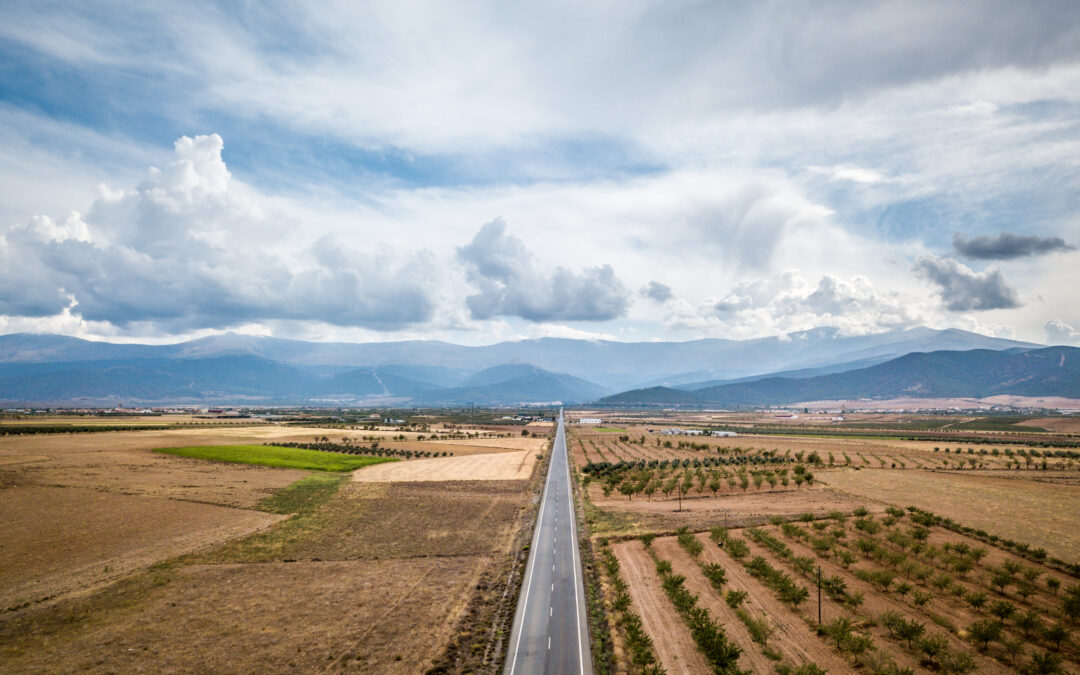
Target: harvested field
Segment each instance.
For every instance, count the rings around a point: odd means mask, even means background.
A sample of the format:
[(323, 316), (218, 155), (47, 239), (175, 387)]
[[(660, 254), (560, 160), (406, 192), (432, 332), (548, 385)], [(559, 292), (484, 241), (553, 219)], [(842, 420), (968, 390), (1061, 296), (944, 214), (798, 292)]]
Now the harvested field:
[(367, 467), (354, 473), (352, 479), (362, 482), (408, 482), (442, 480), (453, 481), (524, 480), (531, 475), (537, 460), (537, 452), (533, 450), (492, 452), (437, 458), (427, 458)]
[(917, 471), (891, 472), (861, 472), (837, 471), (823, 474), (819, 479), (838, 489), (853, 495), (901, 506), (913, 505), (994, 534), (1044, 548), (1052, 555), (1071, 561), (1080, 560), (1080, 533), (1076, 526), (1080, 521), (1080, 487), (955, 473)]
[(282, 518), (272, 514), (183, 501), (116, 494), (85, 489), (26, 485), (0, 489), (0, 513), (4, 513), (4, 527), (0, 529), (0, 608), (5, 609), (50, 598), (111, 579), (184, 552), (215, 544), (265, 528)]
[(115, 595), (94, 598), (90, 606), (80, 604), (73, 621), (41, 624), (45, 617), (27, 617), (21, 623), (0, 624), (0, 666), (9, 672), (73, 672), (86, 670), (118, 672), (316, 672), (345, 669), (384, 673), (416, 673), (430, 669), (454, 626), (448, 619), (460, 613), (481, 558), (465, 556), (387, 560), (252, 564), (190, 565), (159, 573), (158, 586), (148, 580), (131, 606)]
[(474, 555), (489, 552), (505, 544), (510, 528), (524, 505), (525, 483), (520, 481), (464, 481), (460, 482), (412, 482), (390, 483), (347, 482), (323, 507), (308, 517), (298, 517), (270, 531), (234, 542), (193, 558), (197, 562), (213, 562), (287, 560), (324, 560), (398, 558), (437, 555)]

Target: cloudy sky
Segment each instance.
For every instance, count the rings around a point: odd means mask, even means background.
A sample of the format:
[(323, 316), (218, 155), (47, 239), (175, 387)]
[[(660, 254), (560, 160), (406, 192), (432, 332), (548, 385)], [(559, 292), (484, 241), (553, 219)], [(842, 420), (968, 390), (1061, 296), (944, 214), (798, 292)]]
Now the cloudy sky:
[(854, 335), (916, 325), (960, 328), (1039, 342), (1076, 343), (1080, 336), (1080, 11), (1075, 2), (548, 2), (511, 10), (506, 3), (395, 2), (173, 4), (6, 2), (0, 24), (0, 332), (57, 332), (93, 338), (165, 341), (229, 331), (323, 340), (441, 339), (471, 344), (546, 335), (631, 340), (758, 337), (829, 325)]

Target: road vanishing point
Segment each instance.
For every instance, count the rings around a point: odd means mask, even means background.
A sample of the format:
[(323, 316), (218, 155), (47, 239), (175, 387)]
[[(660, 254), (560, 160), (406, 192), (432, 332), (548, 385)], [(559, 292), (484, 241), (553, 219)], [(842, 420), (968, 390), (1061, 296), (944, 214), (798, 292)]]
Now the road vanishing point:
[(515, 614), (504, 673), (510, 675), (593, 673), (592, 666), (584, 589), (563, 416), (560, 410), (558, 425), (522, 587)]

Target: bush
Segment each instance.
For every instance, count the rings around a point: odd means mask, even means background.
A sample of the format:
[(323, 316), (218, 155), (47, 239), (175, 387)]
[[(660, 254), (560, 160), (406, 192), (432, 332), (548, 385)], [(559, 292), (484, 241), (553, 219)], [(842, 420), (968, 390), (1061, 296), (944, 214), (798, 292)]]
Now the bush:
[(703, 573), (717, 591), (720, 591), (726, 582), (726, 572), (720, 564), (715, 563), (701, 564), (701, 569)]
[(725, 596), (725, 602), (734, 609), (740, 607), (748, 596), (748, 592), (741, 590), (728, 590)]

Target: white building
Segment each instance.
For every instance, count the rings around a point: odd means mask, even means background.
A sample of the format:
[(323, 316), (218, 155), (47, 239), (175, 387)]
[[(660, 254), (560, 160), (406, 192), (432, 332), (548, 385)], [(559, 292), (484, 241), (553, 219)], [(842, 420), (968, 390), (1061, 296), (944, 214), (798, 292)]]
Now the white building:
[(579, 424), (587, 424), (598, 425), (602, 423), (602, 418), (580, 418), (578, 421)]
[(677, 435), (698, 436), (703, 434), (703, 430), (693, 429), (688, 429), (671, 428), (667, 429), (663, 429), (660, 433), (664, 435)]
[(716, 437), (738, 437), (738, 434), (736, 432), (728, 431), (721, 431), (717, 430), (711, 432), (711, 436)]

